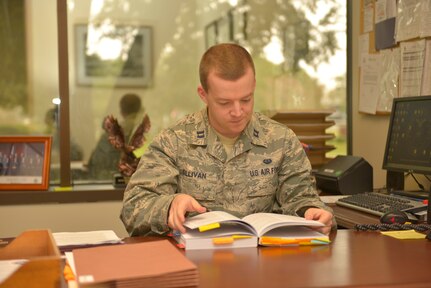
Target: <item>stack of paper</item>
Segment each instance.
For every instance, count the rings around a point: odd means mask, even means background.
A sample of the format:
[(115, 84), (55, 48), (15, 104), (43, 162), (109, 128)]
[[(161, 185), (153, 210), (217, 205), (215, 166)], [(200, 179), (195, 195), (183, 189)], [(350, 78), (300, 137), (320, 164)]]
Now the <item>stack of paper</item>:
[(59, 248), (63, 251), (69, 251), (75, 248), (86, 246), (93, 246), (111, 244), (115, 244), (122, 243), (122, 240), (116, 235), (114, 231), (110, 230), (103, 230), (99, 231), (73, 232), (63, 232), (53, 233), (54, 240)]
[(77, 278), (80, 287), (111, 287), (192, 287), (198, 285), (198, 275), (196, 266), (189, 260), (174, 246), (167, 240), (141, 243), (78, 249), (73, 250), (73, 255)]

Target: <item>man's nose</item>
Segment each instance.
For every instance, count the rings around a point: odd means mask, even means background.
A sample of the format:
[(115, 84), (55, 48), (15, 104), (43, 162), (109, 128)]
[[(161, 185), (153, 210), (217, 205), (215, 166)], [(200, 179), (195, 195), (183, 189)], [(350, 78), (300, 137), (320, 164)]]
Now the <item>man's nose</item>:
[(233, 107), (231, 112), (232, 116), (237, 116), (235, 117), (241, 116), (242, 112), (242, 108), (240, 103), (238, 102), (234, 102)]

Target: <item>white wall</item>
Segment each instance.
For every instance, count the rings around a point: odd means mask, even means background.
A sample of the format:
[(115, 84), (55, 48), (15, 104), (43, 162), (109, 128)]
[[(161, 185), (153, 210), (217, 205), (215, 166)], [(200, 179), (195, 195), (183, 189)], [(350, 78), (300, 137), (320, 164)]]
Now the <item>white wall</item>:
[(98, 230), (114, 230), (119, 237), (126, 237), (127, 233), (119, 217), (122, 205), (121, 201), (115, 201), (111, 202), (78, 203), (68, 204), (48, 204), (26, 205), (20, 205), (0, 206), (0, 237), (9, 237), (16, 236), (28, 229), (49, 229), (53, 232), (68, 232)]

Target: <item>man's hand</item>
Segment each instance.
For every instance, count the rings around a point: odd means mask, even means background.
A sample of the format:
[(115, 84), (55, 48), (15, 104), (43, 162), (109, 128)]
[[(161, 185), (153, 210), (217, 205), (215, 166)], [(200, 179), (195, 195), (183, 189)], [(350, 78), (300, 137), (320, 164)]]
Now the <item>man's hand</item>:
[(196, 212), (201, 213), (206, 212), (206, 208), (200, 205), (194, 198), (189, 195), (185, 194), (178, 194), (173, 200), (170, 207), (169, 211), (168, 220), (168, 226), (174, 230), (177, 230), (183, 233), (187, 232), (183, 225), (185, 218), (185, 214), (188, 212)]
[(304, 218), (308, 220), (315, 220), (325, 224), (325, 227), (319, 227), (314, 230), (316, 230), (322, 233), (327, 235), (330, 233), (332, 225), (332, 221), (333, 215), (328, 211), (322, 209), (316, 208), (308, 208), (304, 214)]

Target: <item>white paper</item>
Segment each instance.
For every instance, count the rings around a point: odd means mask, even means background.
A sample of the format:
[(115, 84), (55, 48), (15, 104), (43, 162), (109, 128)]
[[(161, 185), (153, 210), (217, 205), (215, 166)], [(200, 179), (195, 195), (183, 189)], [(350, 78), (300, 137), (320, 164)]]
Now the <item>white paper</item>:
[(328, 204), (333, 204), (337, 202), (338, 200), (349, 196), (350, 195), (348, 195), (329, 195), (325, 196), (320, 196), (320, 200), (325, 203)]
[(421, 24), (421, 2), (417, 0), (399, 0), (398, 5), (396, 23), (396, 39), (398, 42), (419, 37), (419, 33)]
[(411, 42), (402, 42), (400, 46), (401, 52), (400, 86), (401, 90), (400, 97), (419, 96), (421, 92), (421, 88), (423, 69), (425, 54), (425, 39), (417, 41)]
[(389, 18), (388, 17), (386, 11), (386, 4), (387, 0), (377, 0), (375, 7), (375, 23), (379, 23)]
[(361, 67), (361, 62), (363, 54), (368, 54), (369, 52), (369, 48), (370, 42), (369, 38), (369, 33), (365, 33), (367, 34), (360, 35), (359, 38), (359, 51), (358, 56), (359, 54), (358, 64), (359, 62), (359, 67)]
[(62, 246), (87, 245), (107, 244), (122, 243), (121, 239), (116, 235), (114, 231), (110, 230), (103, 230), (99, 231), (75, 232), (63, 232), (53, 233), (53, 236), (56, 242), (57, 246), (61, 247)]
[(393, 99), (399, 97), (399, 86), (400, 64), (400, 48), (395, 48), (393, 49), (386, 49), (381, 51), (380, 74), (379, 94), (379, 98), (377, 107), (377, 111), (382, 112), (389, 112), (391, 111)]
[(0, 284), (4, 282), (7, 279), (17, 270), (29, 260), (23, 259), (13, 259), (11, 260), (0, 260)]
[(363, 18), (364, 16), (363, 23), (363, 32), (366, 33), (373, 31), (374, 25), (373, 18), (374, 20), (374, 10), (372, 6), (371, 5), (367, 5), (369, 6), (364, 7), (364, 13)]
[(421, 18), (420, 33), (420, 37), (422, 38), (426, 37), (431, 36), (431, 0), (422, 0), (421, 9)]
[(426, 48), (424, 64), (424, 68), (422, 80), (421, 91), (421, 95), (431, 95), (431, 40), (426, 40)]
[(366, 55), (363, 55), (361, 65), (359, 105), (359, 111), (371, 114), (375, 114), (377, 109), (377, 105), (379, 96), (379, 78), (380, 54), (370, 54)]

